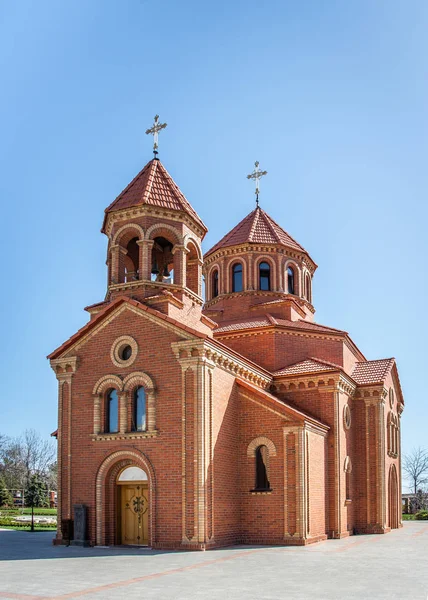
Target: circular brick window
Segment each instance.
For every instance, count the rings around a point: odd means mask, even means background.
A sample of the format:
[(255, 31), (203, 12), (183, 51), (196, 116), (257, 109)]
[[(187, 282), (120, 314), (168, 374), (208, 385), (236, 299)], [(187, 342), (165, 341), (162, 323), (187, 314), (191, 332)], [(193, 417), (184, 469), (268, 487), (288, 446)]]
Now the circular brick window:
[(344, 425), (346, 429), (350, 429), (351, 425), (351, 412), (349, 406), (350, 405), (345, 405), (344, 410), (343, 419), (344, 417)]
[(136, 341), (130, 336), (122, 336), (116, 339), (111, 349), (111, 359), (114, 364), (119, 367), (123, 367), (131, 365), (135, 360), (137, 355), (138, 349)]

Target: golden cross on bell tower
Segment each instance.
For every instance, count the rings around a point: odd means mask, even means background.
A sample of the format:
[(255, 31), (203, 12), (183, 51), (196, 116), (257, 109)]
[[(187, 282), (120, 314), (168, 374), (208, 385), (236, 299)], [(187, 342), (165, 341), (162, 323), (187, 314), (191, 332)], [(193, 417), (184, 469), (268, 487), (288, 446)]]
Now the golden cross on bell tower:
[(152, 127), (149, 129), (147, 129), (145, 133), (153, 135), (154, 139), (153, 151), (155, 158), (157, 158), (158, 150), (158, 135), (161, 130), (167, 127), (167, 123), (159, 123), (159, 115), (155, 115), (154, 119), (154, 123)]
[(259, 163), (257, 160), (255, 163), (255, 168), (253, 172), (251, 174), (247, 175), (247, 179), (251, 179), (255, 180), (256, 186), (255, 192), (256, 196), (256, 202), (257, 208), (259, 205), (259, 199), (260, 183), (260, 179), (261, 177), (266, 175), (268, 171), (261, 171), (259, 168)]

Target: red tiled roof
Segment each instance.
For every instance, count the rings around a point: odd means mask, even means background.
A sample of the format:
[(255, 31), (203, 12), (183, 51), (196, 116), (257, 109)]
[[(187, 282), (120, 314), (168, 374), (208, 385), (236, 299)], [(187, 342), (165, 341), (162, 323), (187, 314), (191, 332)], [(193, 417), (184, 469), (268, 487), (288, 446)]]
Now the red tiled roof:
[(274, 371), (274, 376), (298, 375), (306, 373), (333, 371), (343, 368), (338, 365), (335, 365), (332, 363), (325, 362), (317, 359), (310, 358), (305, 360), (289, 366), (283, 368), (275, 372)]
[(351, 375), (355, 382), (360, 385), (382, 383), (395, 362), (395, 358), (391, 358), (387, 359), (383, 359), (361, 362), (357, 362)]
[(270, 327), (273, 325), (278, 325), (294, 329), (300, 329), (310, 331), (323, 333), (347, 335), (347, 332), (304, 320), (293, 321), (280, 318), (277, 318), (267, 314), (262, 316), (254, 317), (239, 321), (229, 322), (222, 324), (216, 329), (214, 333), (223, 333), (261, 327)]
[(158, 206), (166, 209), (184, 212), (191, 216), (206, 232), (208, 230), (167, 171), (161, 162), (157, 159), (151, 159), (146, 165), (131, 182), (111, 204), (105, 209), (104, 228), (108, 212), (114, 211), (141, 205), (147, 205)]
[(281, 244), (306, 253), (306, 250), (299, 244), (286, 232), (264, 211), (259, 206), (248, 215), (204, 255), (206, 256), (214, 252), (220, 248), (248, 243), (263, 244)]

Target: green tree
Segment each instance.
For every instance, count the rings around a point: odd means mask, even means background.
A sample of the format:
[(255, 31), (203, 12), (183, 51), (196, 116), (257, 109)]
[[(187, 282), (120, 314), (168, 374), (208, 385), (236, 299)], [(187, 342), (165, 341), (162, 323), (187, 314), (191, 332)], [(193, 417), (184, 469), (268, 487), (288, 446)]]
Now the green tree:
[(28, 486), (26, 490), (25, 497), (25, 501), (27, 505), (31, 507), (32, 511), (31, 531), (34, 531), (34, 507), (42, 507), (48, 505), (48, 492), (47, 487), (40, 475), (36, 473), (30, 477)]
[(12, 495), (8, 489), (7, 490), (6, 485), (3, 477), (1, 475), (0, 478), (0, 507), (7, 506), (13, 506), (13, 499)]

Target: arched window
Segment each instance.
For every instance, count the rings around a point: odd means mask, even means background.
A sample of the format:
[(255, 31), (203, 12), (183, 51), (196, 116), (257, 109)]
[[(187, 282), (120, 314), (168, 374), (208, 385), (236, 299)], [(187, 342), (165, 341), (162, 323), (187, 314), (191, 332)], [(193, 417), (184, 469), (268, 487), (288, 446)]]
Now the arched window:
[(290, 265), (287, 269), (287, 285), (288, 293), (291, 294), (295, 294), (295, 275), (294, 270)]
[(270, 489), (268, 461), (268, 449), (264, 444), (256, 448), (255, 456), (256, 460), (256, 475), (255, 490), (268, 490)]
[(219, 270), (215, 269), (212, 275), (212, 298), (214, 298), (218, 296), (219, 292), (219, 278), (218, 271)]
[(146, 393), (144, 387), (140, 386), (134, 391), (133, 408), (133, 414), (132, 431), (146, 431)]
[(306, 274), (306, 298), (310, 303), (311, 301), (311, 285), (310, 278), (308, 274)]
[(388, 453), (392, 453), (392, 449), (393, 429), (392, 418), (391, 413), (388, 414), (387, 427), (387, 443)]
[(345, 459), (344, 468), (346, 475), (346, 500), (351, 500), (351, 483), (350, 479), (352, 470), (352, 464), (351, 460), (349, 456), (348, 455)]
[(237, 263), (233, 265), (232, 270), (232, 292), (241, 292), (243, 289), (243, 276), (242, 265), (241, 263)]
[(106, 433), (114, 433), (118, 432), (118, 395), (116, 389), (110, 389), (107, 395), (106, 404)]
[(271, 287), (270, 280), (270, 267), (269, 263), (265, 262), (261, 262), (259, 266), (259, 290), (270, 291)]

